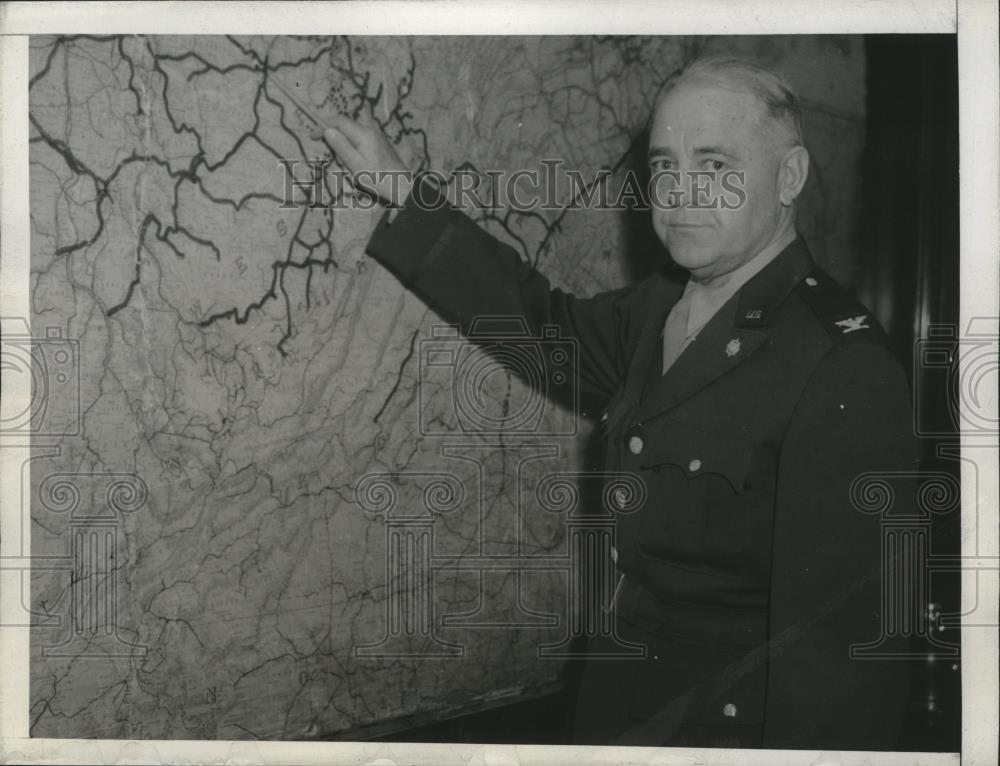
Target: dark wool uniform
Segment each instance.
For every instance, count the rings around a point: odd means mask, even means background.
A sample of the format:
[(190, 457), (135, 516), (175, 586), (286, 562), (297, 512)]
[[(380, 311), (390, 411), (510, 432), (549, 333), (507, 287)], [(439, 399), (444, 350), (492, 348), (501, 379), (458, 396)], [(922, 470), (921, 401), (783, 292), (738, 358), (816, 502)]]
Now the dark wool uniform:
[[(853, 480), (868, 471), (914, 471), (916, 453), (907, 380), (870, 313), (814, 264), (802, 239), (797, 238), (725, 303), (663, 376), (661, 332), (668, 313), (684, 289), (658, 273), (635, 285), (582, 300), (555, 288), (508, 247), (447, 206), (430, 211), (410, 201), (391, 223), (384, 217), (369, 241), (368, 252), (439, 313), (468, 330), (476, 315), (522, 316), (535, 333), (550, 324), (578, 341), (580, 398), (584, 409), (599, 416), (606, 440), (607, 470), (639, 474), (648, 488), (644, 505), (616, 521), (617, 568), (624, 576), (615, 603), (619, 639), (648, 647), (643, 660), (587, 660), (583, 672), (574, 724), (574, 743), (840, 749), (896, 748), (909, 689), (909, 667), (905, 662), (851, 659), (850, 645), (874, 641), (881, 635), (880, 519), (854, 509), (849, 495)], [(419, 190), (425, 203), (436, 194), (426, 182)]]

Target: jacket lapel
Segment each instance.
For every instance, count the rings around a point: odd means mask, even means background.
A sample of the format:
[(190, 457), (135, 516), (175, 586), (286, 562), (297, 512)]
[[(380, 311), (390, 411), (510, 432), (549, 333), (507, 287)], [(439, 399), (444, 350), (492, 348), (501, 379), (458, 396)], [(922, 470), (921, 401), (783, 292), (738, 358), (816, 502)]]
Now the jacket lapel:
[(644, 420), (650, 415), (672, 408), (696, 393), (747, 359), (766, 339), (766, 333), (755, 329), (734, 327), (734, 319), (738, 305), (738, 296), (733, 296), (716, 314), (681, 354), (663, 377), (658, 381), (659, 370), (651, 370), (649, 375), (654, 381), (643, 398), (640, 418)]
[[(656, 323), (648, 331), (641, 350), (643, 366), (637, 379), (640, 387), (639, 421), (645, 420), (675, 407), (751, 357), (766, 342), (768, 323), (774, 311), (797, 284), (815, 267), (804, 241), (799, 237), (757, 274), (715, 314), (662, 378), (659, 371), (650, 369), (651, 364), (660, 364), (661, 357), (656, 352), (662, 341), (660, 334), (669, 309), (650, 318)], [(641, 393), (642, 385), (650, 378), (653, 382)]]
[(624, 416), (636, 411), (642, 398), (643, 390), (648, 371), (652, 365), (660, 364), (659, 350), (661, 341), (660, 332), (672, 307), (679, 299), (683, 291), (683, 284), (672, 282), (661, 276), (646, 303), (647, 310), (640, 329), (634, 352), (628, 366), (623, 389), (608, 408), (605, 423), (605, 433), (610, 433)]

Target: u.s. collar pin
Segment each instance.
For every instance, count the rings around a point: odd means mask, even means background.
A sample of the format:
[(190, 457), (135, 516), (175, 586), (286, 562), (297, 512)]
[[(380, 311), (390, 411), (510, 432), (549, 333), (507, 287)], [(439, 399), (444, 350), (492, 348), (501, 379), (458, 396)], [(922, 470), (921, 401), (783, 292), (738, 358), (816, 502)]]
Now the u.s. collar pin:
[(734, 357), (741, 352), (741, 340), (738, 338), (733, 338), (727, 344), (725, 350), (727, 357)]

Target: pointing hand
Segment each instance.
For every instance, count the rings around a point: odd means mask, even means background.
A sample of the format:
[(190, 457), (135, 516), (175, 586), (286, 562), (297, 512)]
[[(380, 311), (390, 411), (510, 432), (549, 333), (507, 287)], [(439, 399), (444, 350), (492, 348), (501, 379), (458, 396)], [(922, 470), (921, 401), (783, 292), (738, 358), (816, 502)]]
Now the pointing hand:
[(364, 111), (357, 122), (341, 114), (331, 120), (323, 135), (324, 140), (333, 150), (340, 161), (354, 176), (355, 182), (365, 190), (375, 194), (385, 202), (395, 206), (401, 205), (406, 199), (412, 186), (412, 175), (393, 146), (368, 112)]

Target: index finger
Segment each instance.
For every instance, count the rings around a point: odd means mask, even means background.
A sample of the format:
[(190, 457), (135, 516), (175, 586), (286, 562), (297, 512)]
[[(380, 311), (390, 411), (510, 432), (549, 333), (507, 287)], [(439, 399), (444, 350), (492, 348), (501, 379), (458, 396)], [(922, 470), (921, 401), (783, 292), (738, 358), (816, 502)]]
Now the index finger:
[(357, 122), (343, 115), (337, 115), (330, 120), (330, 127), (339, 131), (356, 147), (360, 144), (364, 137), (366, 132), (364, 128)]
[(327, 128), (324, 132), (324, 138), (326, 142), (346, 165), (353, 171), (357, 171), (363, 168), (365, 162), (364, 158), (345, 134), (333, 128)]

